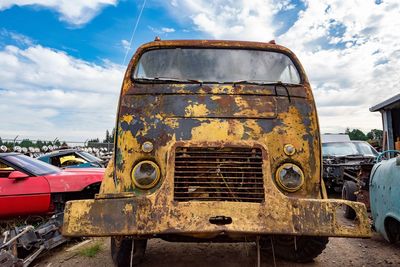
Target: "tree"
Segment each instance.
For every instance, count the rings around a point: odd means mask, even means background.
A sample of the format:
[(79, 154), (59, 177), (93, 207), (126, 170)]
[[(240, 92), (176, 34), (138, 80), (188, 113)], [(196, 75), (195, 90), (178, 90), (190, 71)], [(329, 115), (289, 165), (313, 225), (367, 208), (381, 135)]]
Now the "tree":
[(106, 133), (105, 138), (103, 142), (104, 143), (113, 143), (114, 137), (115, 129), (114, 127), (110, 135), (110, 131), (108, 130), (106, 130)]
[(368, 139), (366, 135), (362, 131), (358, 129), (354, 129), (350, 131), (350, 130), (348, 127), (346, 130), (346, 134), (348, 134), (351, 140), (357, 140), (366, 141)]
[(107, 143), (108, 143), (110, 138), (110, 135), (108, 129), (106, 131), (106, 136), (104, 141), (102, 142)]
[(22, 147), (33, 147), (34, 145), (32, 141), (28, 139), (23, 139), (20, 143), (19, 145)]
[(378, 129), (372, 129), (371, 131), (367, 133), (367, 136), (369, 140), (380, 141), (383, 139), (383, 131)]

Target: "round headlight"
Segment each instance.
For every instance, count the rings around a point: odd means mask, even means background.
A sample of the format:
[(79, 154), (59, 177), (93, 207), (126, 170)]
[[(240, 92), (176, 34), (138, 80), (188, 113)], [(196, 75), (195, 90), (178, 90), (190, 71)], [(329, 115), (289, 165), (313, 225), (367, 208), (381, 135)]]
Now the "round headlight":
[(304, 182), (304, 175), (301, 169), (297, 165), (290, 163), (285, 163), (279, 167), (276, 173), (276, 181), (281, 188), (289, 192), (294, 192), (300, 189)]
[(159, 180), (160, 178), (160, 170), (156, 163), (155, 163), (151, 161), (141, 161), (143, 162), (140, 162), (133, 168), (132, 173), (132, 180), (136, 187), (143, 189), (149, 189), (155, 186)]

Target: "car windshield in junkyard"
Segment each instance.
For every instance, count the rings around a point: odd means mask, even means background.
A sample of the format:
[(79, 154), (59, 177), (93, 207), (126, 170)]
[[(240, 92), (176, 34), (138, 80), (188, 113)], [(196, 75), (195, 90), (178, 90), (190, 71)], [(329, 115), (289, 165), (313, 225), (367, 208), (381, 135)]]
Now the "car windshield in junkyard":
[(60, 172), (60, 169), (52, 165), (46, 163), (42, 161), (23, 155), (10, 155), (5, 158), (8, 162), (24, 170), (37, 176), (51, 174)]
[(377, 151), (368, 144), (369, 143), (363, 142), (333, 142), (331, 143), (323, 143), (322, 146), (322, 154), (325, 156), (352, 156), (356, 155), (363, 156), (370, 156), (375, 157), (378, 155)]
[(100, 159), (95, 156), (94, 156), (87, 152), (81, 151), (78, 153), (87, 160), (89, 160), (91, 162), (101, 162), (101, 159)]
[(252, 83), (274, 83), (279, 82), (289, 84), (299, 84), (301, 80), (299, 73), (292, 61), (287, 55), (277, 52), (258, 50), (230, 49), (171, 48), (166, 49), (158, 49), (145, 52), (141, 57), (133, 74), (134, 80), (155, 80), (169, 82), (186, 82), (184, 81), (211, 83), (234, 83), (239, 82), (243, 83), (247, 82)]

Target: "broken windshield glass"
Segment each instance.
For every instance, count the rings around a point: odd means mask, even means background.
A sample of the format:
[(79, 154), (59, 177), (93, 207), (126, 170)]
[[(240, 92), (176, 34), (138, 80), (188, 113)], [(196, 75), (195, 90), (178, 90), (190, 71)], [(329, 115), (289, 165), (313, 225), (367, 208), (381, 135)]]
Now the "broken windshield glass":
[(299, 73), (291, 59), (286, 54), (271, 51), (234, 49), (212, 49), (190, 48), (170, 48), (166, 49), (159, 49), (147, 51), (141, 56), (133, 75), (133, 79), (158, 79), (162, 77), (168, 81), (173, 82), (173, 80), (186, 81), (211, 81), (222, 83), (241, 81), (279, 82), (291, 84), (299, 84), (301, 80)]

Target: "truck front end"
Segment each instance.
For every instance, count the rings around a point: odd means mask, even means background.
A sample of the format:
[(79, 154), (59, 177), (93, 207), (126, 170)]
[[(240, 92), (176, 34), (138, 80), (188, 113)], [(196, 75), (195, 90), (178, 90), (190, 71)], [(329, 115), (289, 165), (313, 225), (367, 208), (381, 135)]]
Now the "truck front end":
[[(291, 51), (277, 44), (227, 41), (156, 41), (140, 47), (128, 66), (121, 92), (117, 119), (114, 158), (109, 163), (100, 192), (94, 200), (74, 201), (68, 203), (65, 212), (64, 234), (68, 236), (113, 236), (113, 257), (115, 262), (123, 262), (119, 256), (127, 237), (134, 239), (138, 248), (144, 245), (138, 241), (156, 237), (173, 241), (196, 240), (228, 240), (235, 241), (273, 238), (277, 249), (287, 239), (308, 246), (319, 243), (311, 255), (299, 256), (277, 252), (278, 256), (297, 261), (309, 261), (322, 251), (329, 236), (352, 237), (370, 237), (370, 230), (364, 204), (339, 200), (327, 199), (321, 175), (321, 148), (317, 114), (309, 82), (299, 61)], [(343, 204), (349, 207), (358, 215), (352, 226), (342, 221), (338, 215)]]

